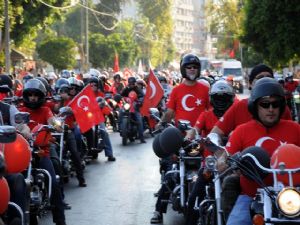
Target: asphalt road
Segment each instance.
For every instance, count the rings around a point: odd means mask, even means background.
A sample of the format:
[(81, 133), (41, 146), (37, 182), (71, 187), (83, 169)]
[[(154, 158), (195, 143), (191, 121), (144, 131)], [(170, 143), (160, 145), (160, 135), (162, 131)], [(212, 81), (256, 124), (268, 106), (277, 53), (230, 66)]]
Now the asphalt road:
[[(86, 167), (85, 174), (88, 186), (84, 188), (77, 187), (77, 181), (74, 177), (65, 187), (66, 200), (73, 208), (66, 211), (66, 219), (68, 225), (88, 225), (92, 224), (97, 225), (139, 225), (150, 224), (150, 219), (153, 213), (156, 199), (153, 194), (160, 188), (160, 175), (158, 169), (158, 159), (154, 154), (152, 150), (152, 138), (148, 138), (146, 144), (132, 143), (127, 146), (122, 146), (120, 137), (118, 133), (111, 133), (110, 135), (114, 150), (114, 154), (117, 159), (117, 162), (108, 162), (103, 152), (97, 160), (93, 161)], [(170, 209), (164, 218), (164, 225), (184, 225), (183, 217)], [(40, 224), (52, 224), (50, 214), (40, 221)]]

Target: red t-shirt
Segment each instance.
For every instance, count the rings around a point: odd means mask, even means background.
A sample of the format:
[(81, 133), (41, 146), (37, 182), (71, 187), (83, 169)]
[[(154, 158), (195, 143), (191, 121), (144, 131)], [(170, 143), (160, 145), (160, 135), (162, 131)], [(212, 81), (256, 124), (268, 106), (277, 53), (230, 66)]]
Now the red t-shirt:
[(167, 107), (175, 111), (175, 119), (176, 123), (179, 119), (189, 120), (193, 127), (196, 121), (201, 112), (206, 111), (209, 107), (209, 97), (208, 92), (210, 88), (198, 82), (192, 86), (188, 86), (183, 83), (174, 88), (173, 89), (170, 95), (170, 98), (167, 104)]
[(201, 113), (196, 122), (195, 127), (201, 130), (201, 136), (206, 137), (210, 132), (214, 126), (215, 124), (218, 120), (218, 118), (214, 113), (212, 109), (208, 110), (210, 111), (205, 111)]
[(288, 99), (292, 97), (292, 92), (294, 92), (298, 86), (300, 84), (296, 81), (292, 81), (290, 82), (286, 82), (284, 85), (284, 89), (288, 91), (289, 92), (287, 96), (286, 95), (286, 99), (287, 97)]
[[(68, 116), (67, 116), (65, 120), (65, 124), (68, 125), (69, 128), (71, 129), (75, 128), (75, 124), (74, 124), (76, 120), (74, 116), (75, 115), (70, 115)], [(64, 100), (64, 106), (68, 106), (69, 104), (72, 100), (73, 99), (67, 99), (69, 100)]]
[[(243, 99), (239, 101), (234, 103), (226, 112), (223, 117), (222, 116), (216, 124), (216, 126), (220, 129), (221, 129), (226, 136), (230, 134), (230, 132), (234, 130), (238, 125), (245, 123), (251, 120), (252, 119), (252, 115), (248, 110), (248, 99)], [(292, 120), (290, 111), (287, 106), (281, 118), (283, 119)]]
[[(261, 147), (267, 151), (270, 157), (277, 148), (278, 147), (283, 144), (294, 144), (300, 147), (300, 125), (292, 121), (286, 120), (281, 120), (278, 124), (271, 128), (265, 128), (262, 124), (255, 120), (252, 120), (248, 122), (237, 127), (232, 134), (229, 139), (226, 146), (227, 151), (231, 154), (233, 154), (239, 151), (243, 151), (246, 147), (255, 146)], [(243, 176), (240, 177), (240, 182), (242, 194), (246, 194), (252, 197), (255, 196), (256, 191), (259, 186), (255, 182), (248, 179)], [(264, 182), (267, 182), (271, 180), (272, 176), (265, 178)]]
[(42, 124), (44, 125), (48, 124), (48, 122), (49, 118), (53, 117), (53, 114), (49, 107), (41, 106), (43, 107), (41, 107), (37, 109), (31, 109), (26, 107), (22, 107), (18, 109), (23, 112), (26, 112), (30, 113), (30, 120), (33, 120), (28, 125), (31, 130), (38, 124)]

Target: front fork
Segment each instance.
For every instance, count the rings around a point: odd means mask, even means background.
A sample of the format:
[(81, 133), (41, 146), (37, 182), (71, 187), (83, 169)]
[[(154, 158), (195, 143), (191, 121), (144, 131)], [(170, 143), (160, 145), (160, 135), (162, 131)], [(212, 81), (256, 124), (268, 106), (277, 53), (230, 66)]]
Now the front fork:
[(217, 219), (218, 225), (223, 225), (222, 215), (221, 202), (221, 182), (220, 178), (217, 171), (216, 173), (215, 171), (215, 179), (212, 181), (214, 181), (215, 193), (215, 197), (216, 209)]

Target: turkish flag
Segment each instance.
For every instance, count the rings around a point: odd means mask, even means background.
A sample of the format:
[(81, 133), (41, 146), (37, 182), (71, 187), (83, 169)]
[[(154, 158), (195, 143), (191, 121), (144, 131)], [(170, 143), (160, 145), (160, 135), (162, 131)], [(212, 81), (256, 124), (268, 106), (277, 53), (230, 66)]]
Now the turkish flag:
[(69, 104), (73, 111), (76, 121), (77, 122), (82, 133), (86, 132), (87, 131), (94, 126), (100, 124), (98, 123), (104, 122), (104, 117), (102, 113), (96, 100), (95, 94), (94, 93), (90, 85), (87, 85), (82, 91), (75, 96)]
[(118, 72), (120, 70), (119, 67), (119, 60), (118, 55), (119, 54), (115, 53), (114, 64), (114, 68), (113, 69), (114, 73)]
[(148, 83), (146, 90), (146, 93), (144, 97), (144, 101), (142, 107), (141, 106), (141, 111), (142, 115), (147, 116), (149, 116), (149, 110), (151, 107), (155, 107), (158, 105), (164, 94), (164, 91), (159, 81), (150, 68), (150, 71)]
[(235, 54), (234, 49), (232, 49), (229, 54), (230, 59), (231, 58), (235, 58)]

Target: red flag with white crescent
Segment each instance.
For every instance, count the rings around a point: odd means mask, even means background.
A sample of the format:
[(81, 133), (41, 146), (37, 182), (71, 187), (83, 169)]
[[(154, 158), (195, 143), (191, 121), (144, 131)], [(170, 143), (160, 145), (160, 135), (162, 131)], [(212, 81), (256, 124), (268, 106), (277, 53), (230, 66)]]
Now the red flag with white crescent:
[(115, 53), (114, 63), (114, 67), (113, 70), (115, 74), (117, 72), (120, 71), (119, 64), (119, 58), (117, 53)]
[(75, 96), (69, 104), (70, 108), (71, 107), (75, 117), (77, 124), (78, 124), (81, 131), (83, 133), (87, 131), (94, 126), (100, 124), (98, 123), (104, 122), (104, 117), (102, 113), (96, 100), (96, 98), (94, 93), (90, 85), (87, 85), (82, 91)]
[(146, 90), (146, 95), (145, 93), (143, 105), (141, 108), (141, 111), (142, 115), (147, 116), (149, 116), (149, 110), (151, 107), (155, 107), (158, 105), (164, 94), (164, 91), (158, 79), (154, 74), (152, 70), (150, 68), (150, 71), (148, 83)]

